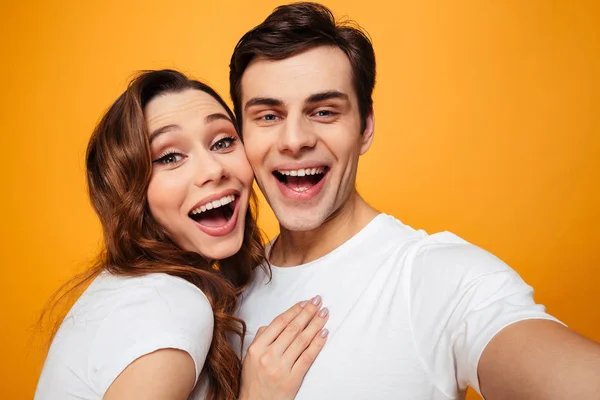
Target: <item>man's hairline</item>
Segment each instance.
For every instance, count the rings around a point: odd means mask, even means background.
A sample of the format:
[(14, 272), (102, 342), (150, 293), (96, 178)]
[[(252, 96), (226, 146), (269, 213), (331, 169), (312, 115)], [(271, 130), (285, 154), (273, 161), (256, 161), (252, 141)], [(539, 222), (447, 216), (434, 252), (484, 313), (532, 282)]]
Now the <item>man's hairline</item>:
[(238, 86), (239, 91), (238, 95), (240, 103), (240, 107), (242, 106), (241, 102), (242, 96), (242, 82), (247, 70), (250, 68), (253, 63), (260, 61), (268, 61), (273, 62), (285, 60), (320, 47), (329, 47), (337, 49), (341, 51), (348, 60), (350, 64), (351, 68), (351, 74), (354, 75), (354, 72), (352, 67), (352, 63), (348, 55), (339, 45), (333, 44), (315, 44), (304, 49), (293, 53), (283, 58), (272, 58), (261, 55), (253, 55), (250, 61), (245, 65), (244, 70), (240, 76), (239, 75)]

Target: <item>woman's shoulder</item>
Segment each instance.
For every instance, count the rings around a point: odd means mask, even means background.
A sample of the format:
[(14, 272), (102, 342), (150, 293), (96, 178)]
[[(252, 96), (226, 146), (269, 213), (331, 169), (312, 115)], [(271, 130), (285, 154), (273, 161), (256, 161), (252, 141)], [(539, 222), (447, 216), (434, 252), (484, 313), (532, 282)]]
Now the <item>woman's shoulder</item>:
[(182, 278), (162, 273), (155, 273), (136, 276), (127, 276), (115, 275), (105, 270), (95, 279), (86, 292), (86, 296), (99, 296), (106, 300), (107, 297), (114, 297), (118, 301), (124, 301), (145, 298), (155, 299), (166, 303), (183, 301), (190, 302), (195, 305), (202, 304), (206, 304), (210, 306), (210, 302), (200, 288)]
[(212, 328), (213, 318), (213, 313), (211, 305), (204, 293), (196, 286), (181, 278), (161, 273), (149, 274), (131, 277), (114, 275), (106, 271), (99, 275), (80, 298), (74, 310), (77, 314), (90, 316), (94, 315), (105, 322), (101, 325), (123, 328), (135, 324), (152, 325), (156, 328), (169, 326), (173, 327), (185, 325), (192, 329), (205, 330), (208, 324)]
[(111, 309), (102, 319), (91, 343), (88, 363), (91, 369), (96, 386), (105, 391), (118, 375), (132, 362), (142, 356), (164, 348), (180, 349), (191, 355), (198, 371), (200, 371), (212, 340), (214, 325), (214, 318), (212, 308), (206, 297), (199, 288), (183, 279), (164, 274), (152, 274), (136, 277), (115, 276), (105, 272), (95, 280), (88, 295), (95, 297), (93, 303), (102, 308), (102, 298), (114, 298), (108, 302)]
[[(186, 342), (199, 340), (203, 337), (210, 341), (214, 326), (214, 317), (211, 305), (201, 290), (183, 279), (165, 274), (151, 274), (135, 277), (116, 276), (105, 272), (98, 276), (87, 296), (89, 300), (94, 297), (90, 303), (100, 307), (111, 308), (98, 317), (102, 318), (93, 347), (97, 349), (113, 348), (114, 349), (131, 347), (134, 342), (136, 347), (146, 345), (151, 346), (182, 340)], [(87, 313), (88, 317), (93, 313)]]

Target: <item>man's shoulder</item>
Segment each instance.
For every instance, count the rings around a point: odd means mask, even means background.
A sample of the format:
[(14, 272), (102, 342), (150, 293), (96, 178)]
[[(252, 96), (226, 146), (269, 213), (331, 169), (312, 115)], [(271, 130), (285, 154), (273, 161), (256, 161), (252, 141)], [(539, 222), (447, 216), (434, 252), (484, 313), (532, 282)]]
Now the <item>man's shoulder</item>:
[(396, 258), (401, 258), (404, 265), (418, 273), (432, 273), (437, 274), (440, 270), (444, 270), (444, 274), (449, 273), (475, 273), (506, 272), (509, 267), (495, 255), (451, 232), (445, 231), (429, 234), (421, 229), (415, 229), (403, 223), (391, 215), (380, 214), (374, 230), (373, 243), (377, 243), (380, 248), (391, 249)]
[(499, 276), (511, 277), (516, 280), (520, 279), (517, 273), (496, 255), (464, 239), (453, 233), (447, 231), (430, 235), (415, 243), (410, 252), (406, 265), (411, 273), (411, 281), (437, 282), (441, 285), (453, 285), (458, 284), (465, 285), (469, 282), (474, 282), (484, 277)]
[(405, 224), (394, 216), (380, 212), (357, 236), (362, 234), (362, 244), (375, 245), (379, 248), (391, 246), (396, 247), (399, 245), (404, 245), (417, 242), (427, 237), (427, 233), (423, 230), (415, 229), (410, 226)]
[(494, 261), (500, 261), (497, 257), (480, 247), (451, 232), (446, 231), (428, 235), (418, 242), (415, 251), (415, 255), (422, 258), (426, 257), (434, 261), (442, 259), (447, 263), (459, 262), (478, 263)]

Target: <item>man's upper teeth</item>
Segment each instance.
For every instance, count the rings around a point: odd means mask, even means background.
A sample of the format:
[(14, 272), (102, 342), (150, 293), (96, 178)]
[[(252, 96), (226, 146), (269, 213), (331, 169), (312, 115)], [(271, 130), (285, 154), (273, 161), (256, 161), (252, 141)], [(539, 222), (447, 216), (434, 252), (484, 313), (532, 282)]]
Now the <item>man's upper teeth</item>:
[(192, 210), (191, 214), (197, 214), (215, 208), (217, 208), (230, 203), (234, 201), (236, 196), (232, 195), (227, 195), (229, 196), (224, 196), (223, 198), (209, 202), (196, 208), (196, 209)]
[(310, 168), (294, 170), (279, 170), (278, 172), (283, 175), (292, 176), (298, 176), (313, 175), (323, 173), (324, 169), (324, 167), (320, 167), (316, 168)]

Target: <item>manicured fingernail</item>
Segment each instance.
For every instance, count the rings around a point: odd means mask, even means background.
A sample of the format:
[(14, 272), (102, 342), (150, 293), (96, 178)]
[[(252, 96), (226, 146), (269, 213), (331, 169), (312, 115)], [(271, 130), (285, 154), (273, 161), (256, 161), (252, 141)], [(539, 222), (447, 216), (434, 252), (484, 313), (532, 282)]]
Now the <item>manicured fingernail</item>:
[(321, 330), (319, 335), (323, 338), (327, 337), (329, 333), (328, 328), (327, 330), (326, 328)]
[(321, 302), (321, 297), (318, 295), (316, 296), (312, 299), (312, 304), (316, 306), (318, 306)]
[(303, 300), (300, 304), (300, 307), (304, 308), (304, 307), (308, 302), (306, 299), (304, 302)]
[(326, 307), (322, 309), (319, 313), (319, 317), (323, 318), (327, 316), (329, 312), (327, 308)]

